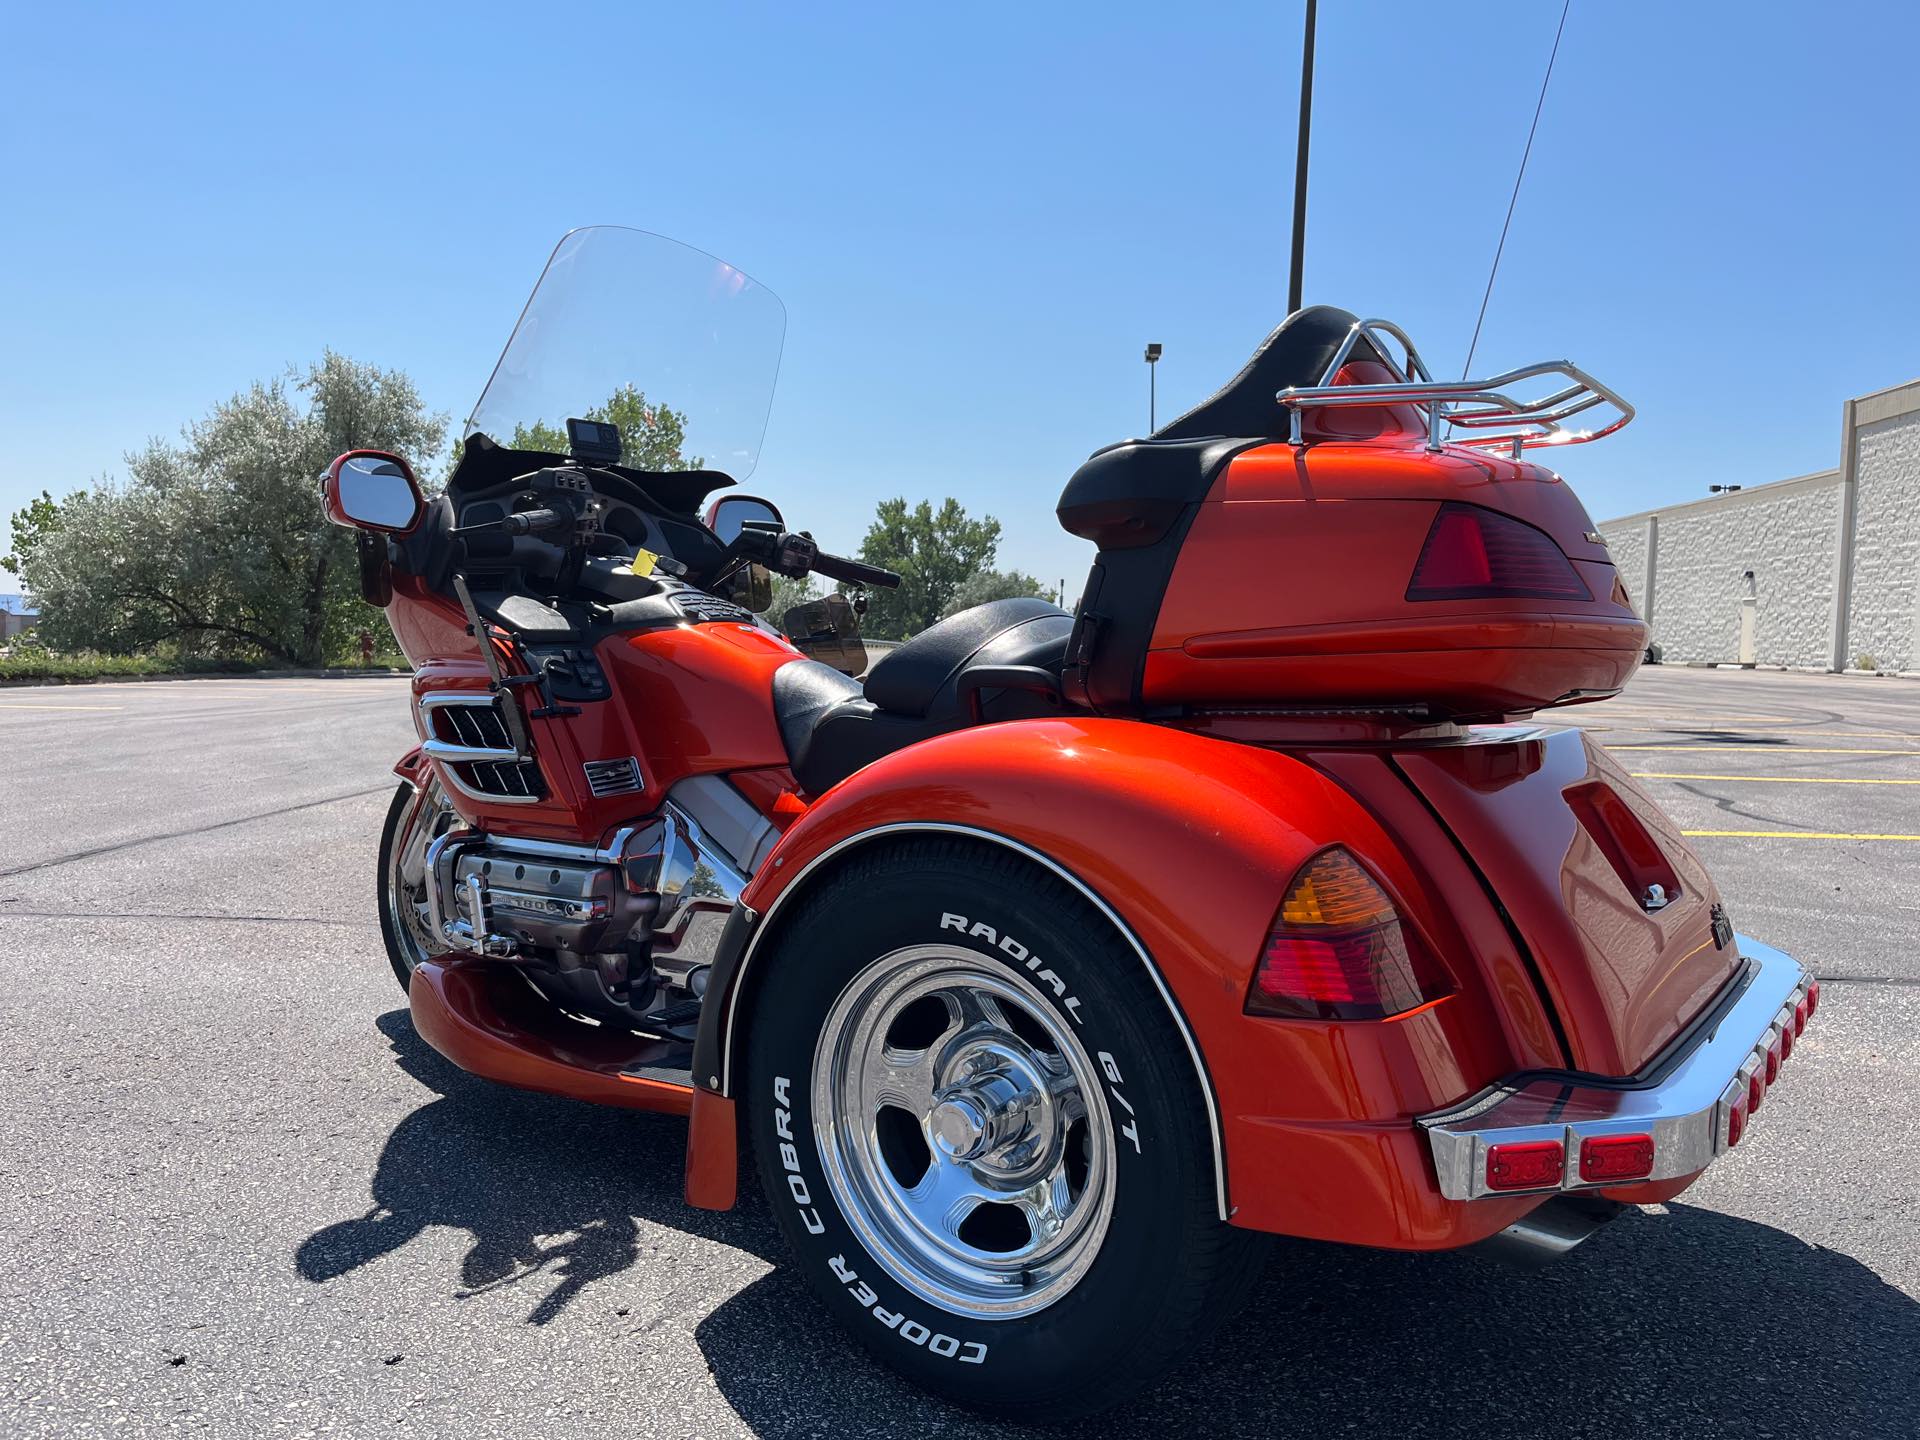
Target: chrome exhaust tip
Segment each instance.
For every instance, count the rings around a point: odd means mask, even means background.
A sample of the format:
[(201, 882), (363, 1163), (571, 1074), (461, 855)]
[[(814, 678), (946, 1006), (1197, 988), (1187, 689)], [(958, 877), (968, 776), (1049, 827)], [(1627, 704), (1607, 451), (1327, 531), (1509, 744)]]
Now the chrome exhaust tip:
[(1593, 1196), (1561, 1196), (1549, 1200), (1477, 1247), (1497, 1258), (1524, 1267), (1540, 1267), (1566, 1255), (1626, 1209), (1625, 1205)]

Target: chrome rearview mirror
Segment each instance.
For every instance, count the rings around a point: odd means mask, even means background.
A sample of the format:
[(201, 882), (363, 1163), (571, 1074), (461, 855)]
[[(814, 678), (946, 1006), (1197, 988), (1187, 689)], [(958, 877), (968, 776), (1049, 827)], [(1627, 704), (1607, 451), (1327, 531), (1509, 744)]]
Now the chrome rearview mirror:
[(745, 495), (733, 495), (719, 498), (708, 508), (706, 524), (723, 544), (731, 544), (749, 523), (771, 524), (784, 527), (784, 520), (776, 506), (761, 498)]
[(426, 506), (415, 478), (404, 460), (388, 452), (356, 449), (339, 456), (322, 476), (321, 485), (324, 511), (332, 523), (355, 528), (404, 535), (416, 528)]

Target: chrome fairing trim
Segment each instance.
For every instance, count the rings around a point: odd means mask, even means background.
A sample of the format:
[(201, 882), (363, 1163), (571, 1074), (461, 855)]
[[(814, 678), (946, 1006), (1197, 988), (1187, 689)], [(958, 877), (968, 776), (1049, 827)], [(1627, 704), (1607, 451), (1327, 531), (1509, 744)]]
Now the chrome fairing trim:
[(519, 805), (540, 803), (541, 795), (520, 796), (482, 790), (466, 782), (455, 767), (460, 763), (534, 764), (534, 757), (512, 748), (469, 746), (441, 739), (433, 731), (430, 715), (439, 708), (456, 707), (491, 710), (500, 715), (503, 728), (507, 725), (502, 703), (512, 703), (505, 697), (497, 697), (491, 692), (457, 691), (436, 691), (419, 696), (415, 708), (415, 724), (421, 739), (421, 750), (429, 759), (439, 762), (440, 772), (450, 788), (469, 799), (490, 804)]
[(1453, 1107), (1416, 1119), (1428, 1137), (1442, 1194), (1453, 1201), (1529, 1192), (1491, 1189), (1486, 1182), (1487, 1150), (1495, 1144), (1559, 1140), (1567, 1151), (1560, 1183), (1534, 1193), (1601, 1188), (1618, 1181), (1588, 1187), (1578, 1175), (1580, 1141), (1609, 1135), (1648, 1134), (1654, 1141), (1653, 1181), (1697, 1173), (1725, 1151), (1728, 1116), (1779, 1030), (1790, 1024), (1811, 977), (1792, 956), (1743, 936), (1735, 936), (1736, 949), (1749, 964), (1742, 980), (1721, 1003), (1722, 1011), (1684, 1037), (1681, 1051), (1660, 1058), (1648, 1083), (1633, 1085), (1597, 1078), (1585, 1085), (1576, 1077), (1520, 1077), (1497, 1083)]
[(822, 852), (792, 876), (771, 903), (755, 927), (733, 976), (721, 1039), (719, 1094), (731, 1096), (733, 1045), (739, 1004), (749, 969), (767, 935), (775, 928), (770, 922), (789, 898), (802, 890), (807, 876), (828, 860), (853, 847), (893, 834), (925, 833), (961, 835), (1007, 848), (1047, 868), (1084, 897), (1117, 931), (1139, 958), (1165, 1005), (1188, 1052), (1206, 1108), (1212, 1146), (1218, 1218), (1230, 1220), (1221, 1120), (1211, 1080), (1196, 1040), (1178, 1004), (1149, 952), (1125, 921), (1097, 892), (1043, 852), (1004, 836), (971, 826), (936, 822), (901, 822), (873, 827), (842, 839)]

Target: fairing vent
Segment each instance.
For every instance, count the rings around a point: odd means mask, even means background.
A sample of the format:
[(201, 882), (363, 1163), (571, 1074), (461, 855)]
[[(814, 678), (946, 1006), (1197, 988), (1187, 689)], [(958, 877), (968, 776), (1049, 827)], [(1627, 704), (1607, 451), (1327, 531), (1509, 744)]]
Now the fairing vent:
[(642, 790), (642, 778), (636, 757), (584, 762), (583, 767), (590, 792), (598, 799)]
[[(443, 744), (429, 752), (448, 765), (460, 787), (472, 795), (515, 803), (531, 803), (545, 795), (537, 762), (508, 758), (516, 754), (512, 737), (493, 697), (471, 702), (437, 704), (430, 711), (432, 736)], [(487, 758), (463, 758), (462, 751), (483, 752)]]

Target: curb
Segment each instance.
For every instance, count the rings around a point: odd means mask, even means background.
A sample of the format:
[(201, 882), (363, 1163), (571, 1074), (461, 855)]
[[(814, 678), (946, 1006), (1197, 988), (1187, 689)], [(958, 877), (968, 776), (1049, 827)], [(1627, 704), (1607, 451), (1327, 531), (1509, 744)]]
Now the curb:
[(249, 680), (381, 678), (412, 675), (408, 669), (376, 668), (218, 672), (176, 672), (70, 677), (36, 676), (0, 678), (0, 688), (40, 687), (103, 684), (128, 684), (182, 681), (245, 681)]

